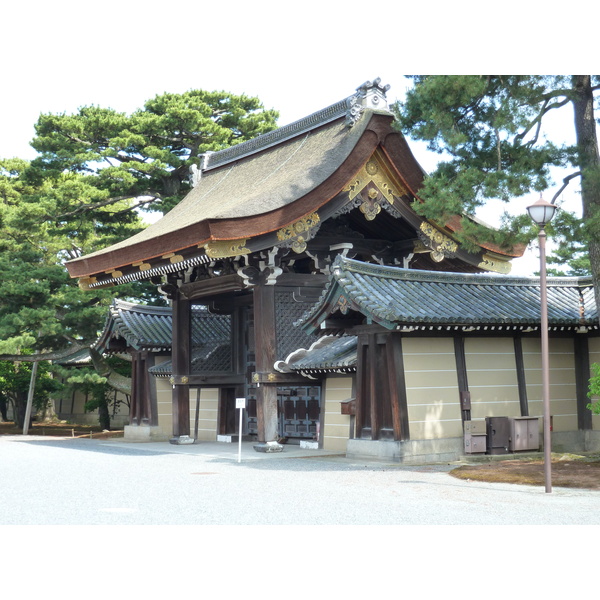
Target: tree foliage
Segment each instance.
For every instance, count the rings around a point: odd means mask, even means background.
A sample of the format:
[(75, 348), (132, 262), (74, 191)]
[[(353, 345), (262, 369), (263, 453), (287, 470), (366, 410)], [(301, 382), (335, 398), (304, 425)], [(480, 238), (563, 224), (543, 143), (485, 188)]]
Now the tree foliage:
[[(552, 183), (552, 167), (565, 168), (564, 186), (577, 182), (581, 185), (584, 220), (563, 220), (565, 235), (573, 237), (576, 230), (583, 232), (586, 240), (600, 240), (600, 228), (596, 207), (600, 204), (599, 183), (600, 173), (593, 105), (597, 82), (588, 76), (551, 76), (521, 75), (495, 76), (450, 75), (446, 76), (412, 76), (414, 87), (408, 91), (406, 101), (395, 106), (401, 130), (412, 138), (427, 141), (429, 149), (440, 154), (442, 161), (426, 181), (415, 209), (427, 217), (443, 224), (452, 213), (473, 215), (492, 198), (506, 202), (529, 193), (545, 191)], [(504, 218), (500, 233), (492, 233), (466, 220), (464, 236), (467, 246), (469, 238), (500, 243), (506, 247), (529, 240), (533, 235), (528, 217), (524, 215), (512, 219)], [(576, 116), (574, 128), (576, 144), (571, 145), (549, 138), (544, 128), (550, 115), (559, 110), (574, 110)]]
[(600, 364), (596, 363), (591, 364), (592, 376), (589, 381), (589, 387), (588, 396), (592, 401), (586, 406), (595, 414), (600, 415)]
[[(163, 304), (164, 300), (150, 284), (134, 283), (106, 290), (83, 291), (69, 277), (64, 262), (101, 249), (134, 235), (145, 226), (139, 215), (139, 207), (166, 212), (187, 193), (190, 166), (199, 162), (203, 153), (219, 150), (254, 137), (275, 128), (278, 113), (264, 109), (257, 98), (196, 90), (183, 94), (160, 94), (130, 115), (97, 106), (82, 107), (76, 114), (41, 114), (35, 128), (36, 134), (32, 144), (39, 156), (30, 162), (18, 159), (0, 160), (0, 358), (17, 365), (44, 360), (53, 360), (94, 342), (105, 321), (107, 309), (115, 296), (150, 304)], [(29, 385), (19, 374), (23, 369), (12, 372), (23, 393), (14, 396), (21, 403)], [(110, 381), (89, 381), (98, 394), (99, 407), (104, 407), (100, 386), (115, 385)], [(0, 381), (0, 392), (9, 389), (9, 383)], [(97, 373), (91, 377), (106, 377)]]
[(235, 144), (251, 139), (276, 127), (277, 111), (265, 110), (257, 98), (243, 95), (237, 96), (222, 92), (210, 92), (194, 90), (181, 94), (164, 93), (146, 102), (143, 108), (129, 115), (111, 109), (94, 106), (83, 107), (74, 115), (41, 115), (36, 126), (36, 136), (31, 145), (41, 154), (31, 166), (44, 177), (50, 172), (59, 173), (68, 172), (94, 175), (96, 187), (104, 193), (103, 198), (89, 198), (87, 203), (81, 201), (64, 212), (91, 210), (100, 203), (117, 202), (124, 197), (137, 199), (136, 204), (149, 206), (164, 213), (177, 203), (189, 189), (189, 167), (198, 163), (202, 154), (223, 149)]

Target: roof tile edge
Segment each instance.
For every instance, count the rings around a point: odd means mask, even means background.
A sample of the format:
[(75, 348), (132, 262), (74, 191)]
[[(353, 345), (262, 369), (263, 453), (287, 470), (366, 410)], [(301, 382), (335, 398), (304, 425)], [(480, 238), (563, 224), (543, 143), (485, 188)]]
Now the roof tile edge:
[(345, 118), (347, 126), (353, 126), (366, 109), (389, 112), (385, 95), (390, 86), (382, 86), (379, 78), (372, 81), (368, 81), (359, 86), (355, 94), (291, 123), (247, 141), (216, 152), (210, 152), (203, 155), (202, 171), (207, 171), (216, 168), (266, 149), (341, 118)]

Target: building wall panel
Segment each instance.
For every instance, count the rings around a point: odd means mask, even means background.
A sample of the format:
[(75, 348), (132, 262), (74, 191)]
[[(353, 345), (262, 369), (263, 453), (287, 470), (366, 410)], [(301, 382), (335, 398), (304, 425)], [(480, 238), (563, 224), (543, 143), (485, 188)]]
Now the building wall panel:
[(349, 436), (351, 417), (348, 415), (341, 415), (341, 402), (348, 400), (352, 397), (352, 377), (340, 377), (330, 376), (324, 381), (323, 388), (324, 415), (321, 433), (323, 440), (323, 449), (333, 451), (338, 451), (345, 452), (347, 441)]
[(426, 439), (437, 439), (445, 437), (456, 437), (462, 435), (462, 428), (453, 338), (403, 338), (403, 349), (410, 433), (411, 440)]
[(516, 363), (513, 337), (505, 338), (465, 338), (465, 357), (469, 389), (471, 396), (471, 419), (482, 419), (488, 416), (521, 416)]
[[(550, 411), (553, 421), (553, 432), (578, 431), (577, 417), (576, 382), (575, 362), (573, 340), (569, 338), (561, 339), (549, 339), (550, 397)], [(529, 415), (543, 417), (541, 349), (541, 339), (523, 339), (523, 350), (529, 410)]]

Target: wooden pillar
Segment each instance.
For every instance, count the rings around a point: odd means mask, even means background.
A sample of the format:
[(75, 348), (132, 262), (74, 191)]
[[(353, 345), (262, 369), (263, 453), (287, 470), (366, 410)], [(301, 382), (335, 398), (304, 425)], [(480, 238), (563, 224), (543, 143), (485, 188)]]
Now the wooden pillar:
[(522, 345), (522, 338), (519, 336), (515, 336), (514, 341), (515, 359), (516, 365), (517, 379), (519, 395), (520, 407), (521, 416), (529, 416), (529, 412), (527, 391), (525, 369)]
[(388, 336), (388, 341), (386, 345), (387, 359), (387, 370), (389, 390), (391, 399), (394, 433), (394, 439), (397, 441), (406, 441), (410, 440), (407, 397), (405, 379), (405, 374), (403, 358), (402, 339), (398, 333), (393, 333)]
[(380, 406), (381, 400), (378, 396), (377, 390), (379, 381), (378, 358), (378, 348), (376, 335), (369, 333), (368, 338), (369, 355), (368, 356), (368, 386), (365, 390), (370, 399), (371, 439), (376, 440), (380, 438), (381, 418), (381, 408)]
[(191, 303), (177, 292), (172, 302), (172, 377), (173, 385), (172, 398), (173, 438), (169, 441), (176, 444), (194, 441), (190, 438), (189, 399), (190, 388), (188, 384), (189, 380), (191, 359)]
[(590, 369), (590, 363), (588, 341), (587, 335), (581, 334), (576, 334), (574, 340), (574, 354), (575, 364), (576, 386), (578, 426), (578, 430), (590, 430), (593, 428), (592, 423), (592, 413), (587, 407), (590, 401), (587, 395), (589, 389)]
[(371, 397), (369, 394), (370, 385), (369, 354), (370, 349), (369, 342), (369, 336), (361, 333), (358, 337), (357, 348), (357, 372), (356, 395), (356, 434), (358, 438), (367, 439), (372, 439), (371, 402)]
[(157, 415), (156, 388), (148, 369), (154, 365), (154, 356), (149, 352), (131, 351), (132, 361), (132, 387), (130, 413), (130, 425), (149, 425), (156, 426), (158, 423)]
[(261, 283), (254, 287), (254, 324), (256, 373), (258, 377), (258, 385), (256, 390), (257, 402), (257, 418), (259, 447), (254, 447), (258, 450), (262, 449), (261, 444), (276, 442), (278, 438), (277, 391), (276, 383), (268, 383), (268, 375), (273, 372), (273, 368), (276, 358), (276, 331), (274, 286)]
[(131, 352), (132, 362), (132, 384), (131, 395), (130, 418), (129, 420), (130, 424), (135, 426), (140, 425), (141, 421), (140, 393), (139, 370), (138, 366), (139, 364), (139, 352), (134, 351)]
[(461, 409), (461, 418), (463, 422), (471, 420), (471, 405), (470, 394), (468, 384), (468, 378), (464, 344), (464, 337), (458, 336), (454, 338), (455, 357)]

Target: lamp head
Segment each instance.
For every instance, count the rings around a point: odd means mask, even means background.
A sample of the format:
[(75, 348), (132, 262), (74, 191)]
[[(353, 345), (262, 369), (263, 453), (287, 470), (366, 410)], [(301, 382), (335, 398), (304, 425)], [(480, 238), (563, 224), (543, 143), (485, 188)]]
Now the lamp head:
[(528, 212), (530, 217), (540, 228), (544, 228), (546, 224), (551, 221), (557, 209), (556, 205), (545, 201), (541, 198), (533, 204), (527, 207)]

